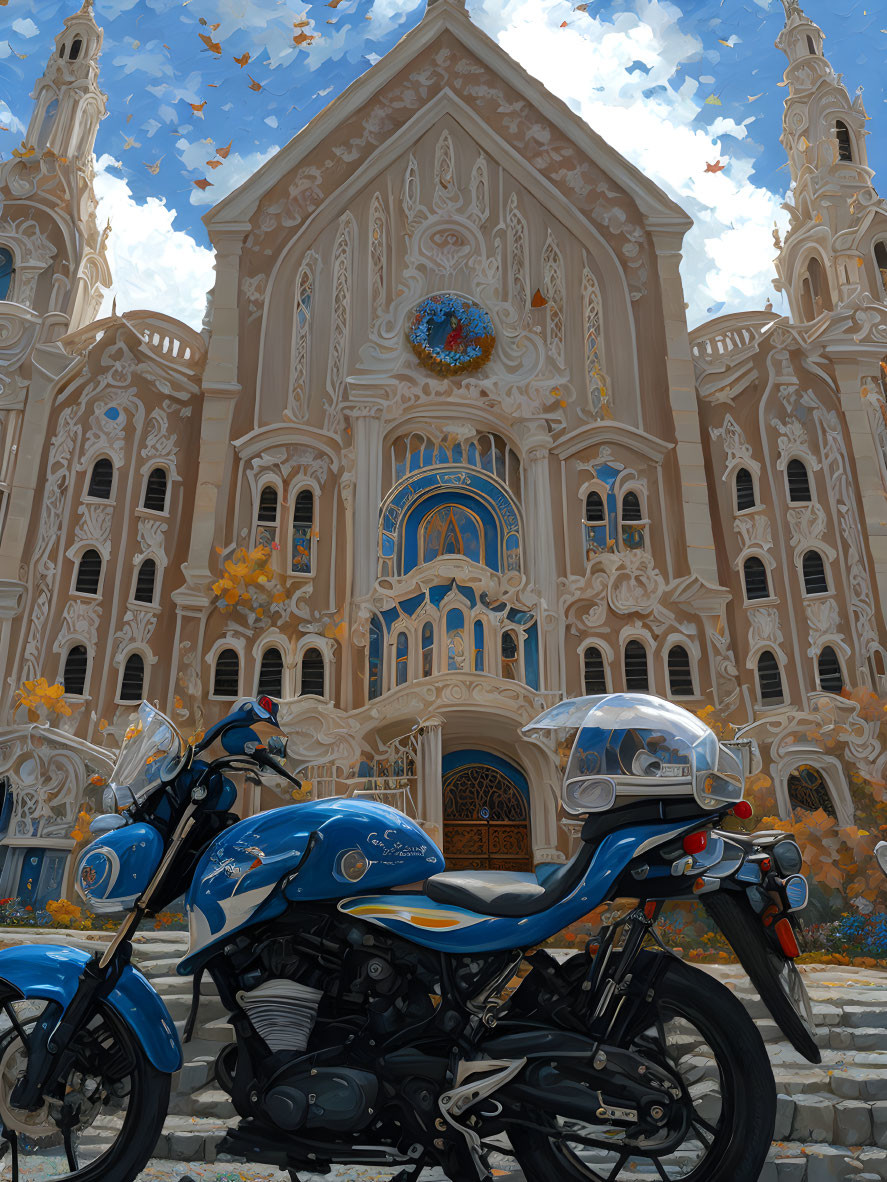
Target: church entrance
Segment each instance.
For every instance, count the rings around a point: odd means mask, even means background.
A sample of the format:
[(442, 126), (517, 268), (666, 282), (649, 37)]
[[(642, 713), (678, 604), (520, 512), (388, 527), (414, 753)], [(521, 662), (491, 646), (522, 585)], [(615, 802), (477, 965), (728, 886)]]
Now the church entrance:
[(444, 856), (449, 870), (497, 870), (527, 872), (532, 869), (529, 827), (528, 787), (525, 778), (518, 769), (506, 761), (481, 751), (462, 751), (445, 756), (443, 763)]

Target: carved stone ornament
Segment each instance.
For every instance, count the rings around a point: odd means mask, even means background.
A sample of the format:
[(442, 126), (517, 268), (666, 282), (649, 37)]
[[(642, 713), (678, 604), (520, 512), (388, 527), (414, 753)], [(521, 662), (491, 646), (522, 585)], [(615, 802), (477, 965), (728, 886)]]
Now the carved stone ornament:
[(83, 798), (84, 787), (96, 772), (108, 775), (113, 761), (98, 749), (83, 741), (46, 726), (30, 725), (26, 727), (8, 727), (0, 729), (0, 776), (9, 779), (12, 792), (12, 809), (7, 836), (25, 842), (37, 839), (60, 839), (69, 842)]
[(102, 611), (102, 602), (72, 599), (64, 609), (61, 628), (52, 650), (58, 653), (62, 652), (69, 642), (74, 639), (83, 641), (90, 651), (96, 646)]
[(811, 448), (807, 429), (805, 424), (800, 418), (792, 416), (784, 422), (772, 419), (771, 424), (778, 433), (778, 457), (776, 465), (778, 470), (785, 470), (791, 458), (801, 455), (813, 468), (818, 470), (820, 465)]
[(734, 529), (739, 535), (742, 547), (739, 562), (744, 556), (746, 551), (751, 549), (767, 551), (773, 547), (771, 525), (768, 517), (762, 513), (737, 517), (734, 522)]
[(121, 629), (115, 634), (114, 639), (116, 645), (115, 664), (120, 664), (124, 653), (133, 646), (147, 647), (156, 627), (159, 616), (158, 612), (147, 609), (128, 609), (124, 615)]
[(820, 550), (832, 561), (836, 556), (836, 550), (824, 540), (828, 522), (825, 511), (818, 502), (810, 502), (797, 507), (790, 507), (787, 511), (787, 518), (790, 530), (790, 545), (797, 550), (808, 548), (812, 546)]
[(841, 619), (837, 603), (832, 599), (805, 600), (804, 608), (809, 628), (809, 642), (808, 655), (814, 657), (826, 642), (837, 643), (848, 656), (850, 651), (843, 642)]
[(250, 471), (257, 477), (264, 473), (274, 472), (280, 475), (283, 484), (297, 478), (312, 480), (319, 488), (323, 488), (330, 471), (335, 469), (334, 461), (325, 453), (306, 445), (278, 447), (267, 449), (250, 461)]
[(710, 427), (710, 435), (712, 439), (719, 439), (722, 443), (726, 458), (726, 469), (723, 476), (725, 480), (734, 467), (741, 465), (748, 468), (756, 473), (760, 473), (760, 463), (754, 459), (751, 445), (747, 441), (746, 436), (731, 415), (727, 414), (720, 427)]
[(620, 555), (621, 563), (611, 573), (607, 592), (609, 603), (615, 612), (625, 615), (633, 613), (643, 614), (652, 611), (661, 598), (665, 589), (665, 581), (656, 568), (651, 555), (641, 550), (629, 550)]

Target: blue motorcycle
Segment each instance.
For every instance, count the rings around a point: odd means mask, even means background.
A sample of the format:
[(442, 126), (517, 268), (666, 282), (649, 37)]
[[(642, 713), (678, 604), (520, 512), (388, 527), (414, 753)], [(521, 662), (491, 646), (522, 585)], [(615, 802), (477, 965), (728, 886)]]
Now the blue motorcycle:
[[(300, 803), (241, 820), (234, 814), (236, 773), (299, 780), (285, 768), (286, 743), (270, 698), (244, 699), (197, 744), (186, 745), (169, 719), (144, 702), (125, 737), (91, 841), (76, 865), (78, 891), (97, 915), (125, 915), (104, 952), (26, 945), (0, 952), (0, 1133), (18, 1179), (20, 1154), (38, 1153), (68, 1182), (133, 1182), (154, 1151), (168, 1108), (172, 1075), (183, 1065), (179, 1034), (160, 996), (130, 961), (138, 925), (185, 893), (191, 945), (177, 972), (194, 977), (194, 1002), (184, 1038), (194, 1029), (203, 974), (211, 975), (236, 1036), (219, 1054), (214, 1075), (240, 1115), (219, 1151), (280, 1167), (293, 1181), (343, 1165), (390, 1166), (404, 1182), (435, 1166), (456, 1182), (490, 1182), (494, 1162), (516, 1161), (529, 1180), (757, 1182), (775, 1127), (775, 1088), (767, 1054), (754, 1023), (733, 993), (659, 944), (656, 923), (665, 900), (698, 896), (710, 907), (786, 1034), (812, 1059), (818, 1059), (809, 1005), (796, 966), (796, 913), (807, 902), (799, 848), (779, 833), (741, 837), (717, 828), (730, 813), (746, 816), (742, 756), (686, 711), (645, 695), (610, 695), (563, 702), (536, 719), (526, 733), (564, 752), (563, 809), (582, 823), (579, 850), (570, 862), (531, 874), (445, 871), (443, 855), (416, 822), (371, 800), (337, 798)], [(604, 903), (599, 935), (586, 949), (562, 959), (538, 946)]]

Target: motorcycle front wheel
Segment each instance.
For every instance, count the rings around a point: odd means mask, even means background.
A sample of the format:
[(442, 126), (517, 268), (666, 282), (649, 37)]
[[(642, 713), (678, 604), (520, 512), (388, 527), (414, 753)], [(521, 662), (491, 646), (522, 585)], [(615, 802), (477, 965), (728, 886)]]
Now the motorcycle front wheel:
[[(45, 1182), (134, 1182), (153, 1154), (167, 1114), (172, 1076), (153, 1067), (136, 1036), (111, 1007), (103, 1004), (72, 1041), (73, 1063), (46, 1091), (43, 1105), (34, 1113), (11, 1106), (11, 1093), (27, 1066), (29, 1038), (48, 1003), (21, 999), (7, 993), (0, 995), (0, 1121), (14, 1136), (22, 1174), (27, 1177), (27, 1161), (38, 1164)], [(8, 1160), (10, 1145), (3, 1143), (4, 1159)]]
[(661, 1152), (654, 1144), (633, 1142), (624, 1127), (580, 1123), (572, 1119), (529, 1112), (508, 1131), (514, 1155), (529, 1178), (556, 1179), (560, 1182), (717, 1182), (757, 1182), (772, 1141), (776, 1110), (776, 1091), (771, 1067), (762, 1038), (744, 1007), (729, 990), (707, 974), (675, 959), (629, 1039), (629, 1048), (669, 1068), (682, 1090), (688, 1132), (678, 1147), (664, 1142)]

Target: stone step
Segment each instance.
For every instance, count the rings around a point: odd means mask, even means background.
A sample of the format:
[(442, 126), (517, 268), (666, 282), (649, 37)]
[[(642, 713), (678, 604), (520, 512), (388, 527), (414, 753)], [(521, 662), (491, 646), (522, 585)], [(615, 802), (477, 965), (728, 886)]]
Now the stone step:
[[(201, 1021), (196, 1032), (203, 1041), (219, 1044), (234, 1041), (234, 1032), (227, 1019), (221, 1017), (205, 1023)], [(183, 1031), (185, 1022), (176, 1022), (176, 1027), (181, 1035)]]
[(204, 1088), (190, 1095), (176, 1098), (177, 1102), (176, 1108), (184, 1114), (190, 1116), (221, 1121), (232, 1121), (237, 1118), (237, 1114), (229, 1095), (216, 1086)]

